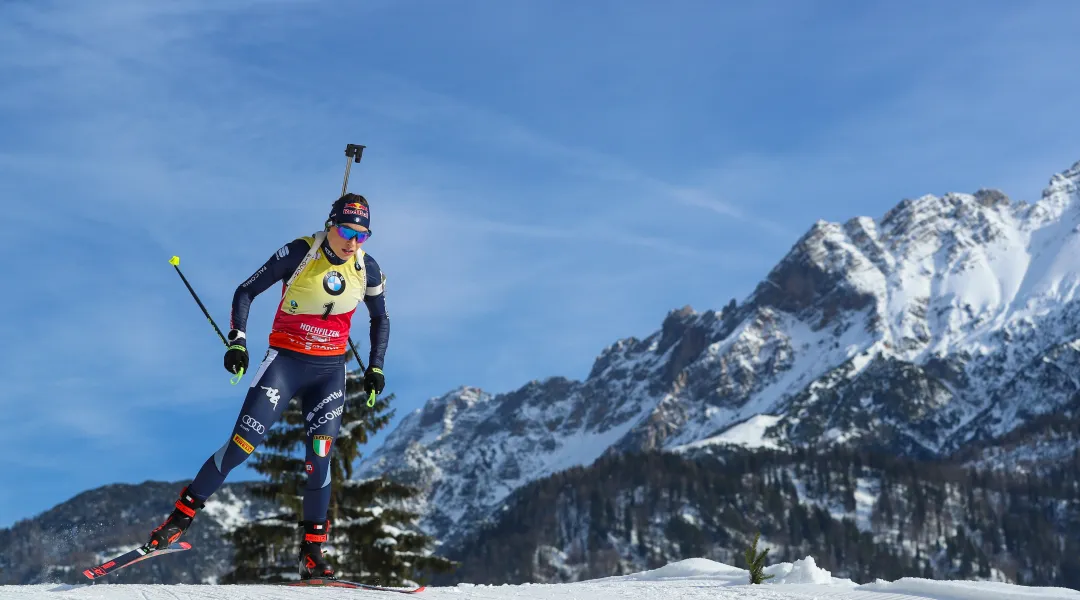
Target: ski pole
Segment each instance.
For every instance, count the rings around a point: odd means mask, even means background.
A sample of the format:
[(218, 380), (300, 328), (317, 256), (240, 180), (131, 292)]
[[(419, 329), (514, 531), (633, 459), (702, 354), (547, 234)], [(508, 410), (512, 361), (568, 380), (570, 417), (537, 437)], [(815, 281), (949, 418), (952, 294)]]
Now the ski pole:
[[(179, 267), (180, 259), (178, 256), (173, 256), (168, 262), (173, 266), (204, 315), (213, 327), (218, 336), (226, 347), (228, 347), (228, 342), (192, 287), (182, 272)], [(242, 368), (230, 381), (234, 386), (241, 379), (244, 373), (244, 369)]]
[[(347, 193), (347, 189), (352, 163), (360, 163), (362, 158), (363, 151), (367, 146), (356, 144), (347, 144), (345, 154), (347, 158), (341, 195), (343, 196)], [(367, 371), (354, 344), (350, 336), (348, 342), (353, 352), (361, 372)], [(369, 395), (367, 402), (367, 407), (374, 407), (376, 400), (376, 395), (374, 389)]]

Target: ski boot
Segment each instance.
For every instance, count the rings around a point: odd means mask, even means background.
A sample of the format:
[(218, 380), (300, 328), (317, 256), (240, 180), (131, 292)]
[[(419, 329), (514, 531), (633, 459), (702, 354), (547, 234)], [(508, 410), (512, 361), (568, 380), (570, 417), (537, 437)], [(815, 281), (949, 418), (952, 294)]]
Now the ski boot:
[(316, 579), (335, 579), (335, 570), (324, 558), (322, 552), (322, 543), (328, 539), (329, 521), (323, 522), (303, 521), (304, 531), (304, 537), (300, 547), (299, 574), (301, 580)]
[(167, 547), (181, 537), (186, 531), (192, 522), (198, 510), (204, 506), (204, 502), (196, 499), (188, 493), (188, 489), (186, 486), (181, 492), (173, 511), (162, 524), (152, 531), (150, 539), (145, 548), (151, 552)]

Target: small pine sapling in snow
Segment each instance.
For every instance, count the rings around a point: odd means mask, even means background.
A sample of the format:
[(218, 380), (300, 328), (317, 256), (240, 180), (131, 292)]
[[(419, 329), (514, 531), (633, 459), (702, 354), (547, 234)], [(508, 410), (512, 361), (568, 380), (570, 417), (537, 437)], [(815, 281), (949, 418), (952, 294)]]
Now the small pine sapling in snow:
[(769, 551), (768, 548), (760, 553), (756, 550), (760, 536), (760, 532), (756, 534), (752, 545), (746, 550), (745, 557), (748, 567), (751, 584), (760, 584), (764, 581), (772, 578), (776, 575), (770, 574), (766, 575), (763, 572), (767, 555)]

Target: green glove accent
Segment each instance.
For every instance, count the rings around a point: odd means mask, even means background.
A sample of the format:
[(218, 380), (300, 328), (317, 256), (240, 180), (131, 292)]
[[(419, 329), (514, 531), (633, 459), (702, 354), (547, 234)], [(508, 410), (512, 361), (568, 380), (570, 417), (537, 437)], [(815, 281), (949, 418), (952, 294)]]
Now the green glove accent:
[[(230, 382), (232, 385), (236, 385), (244, 375), (245, 370), (242, 366), (239, 371), (233, 376), (235, 377), (230, 378)], [(243, 350), (246, 354), (247, 350), (246, 346), (237, 344), (238, 345), (232, 345), (227, 348), (227, 350)]]
[[(376, 391), (372, 390), (369, 395), (367, 402), (367, 407), (371, 408), (375, 406), (377, 396)], [(382, 375), (383, 371), (377, 367), (372, 367), (369, 371)]]

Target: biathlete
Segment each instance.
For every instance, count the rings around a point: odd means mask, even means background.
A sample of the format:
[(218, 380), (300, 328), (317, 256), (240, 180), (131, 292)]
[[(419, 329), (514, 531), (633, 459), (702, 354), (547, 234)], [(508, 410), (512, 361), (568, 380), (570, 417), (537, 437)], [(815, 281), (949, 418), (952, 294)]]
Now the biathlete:
[(207, 459), (192, 482), (182, 490), (171, 515), (150, 534), (149, 548), (165, 548), (183, 535), (208, 498), (221, 486), (231, 470), (245, 461), (262, 441), (294, 396), (300, 399), (307, 426), (306, 463), (307, 478), (303, 501), (303, 534), (299, 559), (300, 579), (334, 577), (334, 571), (322, 555), (322, 543), (326, 541), (329, 525), (327, 514), (330, 497), (330, 453), (341, 424), (345, 396), (346, 354), (353, 315), (361, 300), (370, 312), (370, 361), (364, 375), (364, 391), (379, 394), (384, 389), (383, 362), (389, 338), (389, 324), (384, 295), (385, 277), (375, 259), (360, 248), (371, 235), (369, 202), (362, 196), (349, 193), (335, 201), (322, 231), (284, 245), (236, 290), (233, 297), (224, 366), (232, 374), (242, 374), (249, 365), (245, 331), (251, 300), (278, 282), (283, 282), (282, 297), (275, 314), (267, 354), (255, 373), (231, 434), (223, 446)]

